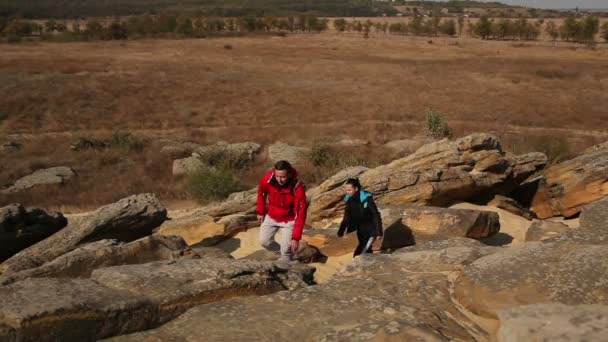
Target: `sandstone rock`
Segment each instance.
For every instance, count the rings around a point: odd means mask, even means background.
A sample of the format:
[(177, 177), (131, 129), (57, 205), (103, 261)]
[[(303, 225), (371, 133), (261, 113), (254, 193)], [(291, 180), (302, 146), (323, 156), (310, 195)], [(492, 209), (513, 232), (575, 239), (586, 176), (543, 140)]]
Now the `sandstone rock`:
[(525, 236), (526, 241), (541, 241), (553, 238), (567, 234), (567, 233), (573, 229), (562, 223), (542, 220), (533, 223), (527, 231)]
[[(538, 154), (510, 157), (503, 152), (497, 138), (491, 135), (478, 133), (453, 141), (443, 140), (425, 145), (409, 156), (396, 160), (389, 164), (365, 171), (359, 177), (364, 187), (375, 195), (377, 203), (412, 205), (424, 205), (443, 206), (459, 201), (491, 199), (495, 194), (506, 194), (511, 192), (522, 178), (543, 168), (546, 162)], [(338, 209), (331, 210), (327, 208), (336, 208), (343, 198), (343, 189), (336, 188), (316, 195), (322, 202), (321, 206), (316, 204), (313, 197), (308, 215), (315, 220), (338, 215)]]
[(487, 204), (490, 206), (502, 209), (516, 215), (521, 216), (529, 220), (533, 220), (536, 216), (533, 212), (523, 207), (513, 199), (501, 195), (497, 195)]
[(321, 230), (316, 230), (304, 231), (303, 240), (307, 241), (308, 244), (318, 247), (324, 255), (331, 257), (344, 256), (342, 255), (352, 254), (358, 243), (356, 234), (346, 234), (341, 238), (337, 237), (337, 229), (325, 229)]
[(67, 221), (61, 213), (48, 213), (44, 210), (32, 208), (25, 208), (19, 204), (13, 204), (0, 208), (0, 247), (0, 263), (18, 252), (50, 236), (58, 231), (66, 225)]
[(551, 238), (545, 241), (554, 242), (565, 241), (594, 244), (608, 244), (608, 199), (604, 199), (590, 204), (583, 207), (580, 217), (580, 228), (564, 230), (565, 233)]
[(86, 279), (32, 278), (9, 285), (0, 287), (0, 341), (60, 341), (64, 340), (95, 341), (102, 338), (153, 328), (159, 324), (157, 305), (139, 296), (126, 291), (119, 291), (106, 288), (93, 281)]
[(608, 251), (608, 246), (575, 244), (576, 243), (536, 243), (530, 242), (519, 246), (502, 249), (491, 255), (483, 257), (466, 266), (463, 273), (456, 280), (455, 296), (458, 301), (475, 314), (490, 318), (496, 318), (499, 311), (522, 305), (555, 302), (571, 305), (586, 304), (608, 304), (608, 263), (605, 256)]
[[(188, 248), (183, 239), (173, 236), (152, 235), (126, 244), (113, 240), (102, 240), (91, 243), (60, 256), (53, 260), (38, 267), (29, 269), (19, 272), (4, 274), (0, 276), (0, 284), (3, 285), (27, 278), (34, 277), (38, 278), (45, 277), (88, 277), (93, 270), (104, 267), (131, 264), (138, 264), (155, 261), (172, 259), (183, 257)], [(197, 251), (197, 256), (199, 257), (205, 251)]]
[(225, 259), (202, 258), (198, 259), (183, 259), (137, 265), (117, 266), (95, 270), (89, 279), (33, 278), (0, 287), (0, 341), (56, 341), (60, 340), (93, 341), (108, 337), (153, 328), (174, 318), (193, 306), (239, 296), (267, 294), (288, 289), (295, 289), (307, 286), (305, 281), (311, 281), (314, 269), (301, 265), (293, 269), (282, 269), (269, 262), (240, 261)]
[(11, 186), (1, 191), (3, 193), (11, 193), (23, 191), (40, 185), (59, 184), (63, 184), (75, 176), (77, 175), (71, 168), (62, 166), (38, 170), (31, 174), (21, 178), (18, 180)]
[(195, 143), (189, 142), (183, 142), (181, 143), (172, 143), (168, 145), (163, 146), (160, 151), (161, 154), (167, 155), (175, 159), (179, 159), (184, 158), (191, 155), (193, 151), (202, 146)]
[(220, 158), (231, 158), (245, 162), (253, 160), (260, 151), (262, 146), (253, 142), (234, 143), (230, 144), (225, 142), (218, 142), (217, 144), (195, 148), (192, 155), (211, 162), (213, 164), (214, 160)]
[(309, 150), (305, 148), (292, 146), (282, 142), (276, 142), (268, 147), (268, 159), (274, 163), (281, 160), (286, 160), (295, 165), (302, 161), (303, 157)]
[(80, 245), (104, 239), (116, 239), (127, 242), (149, 235), (155, 227), (159, 226), (166, 218), (166, 210), (153, 194), (142, 194), (128, 197), (117, 202), (103, 207), (88, 215), (70, 220), (68, 226), (46, 239), (20, 252), (0, 265), (0, 270), (4, 271), (15, 272), (40, 266), (76, 248)]
[(608, 305), (581, 305), (569, 306), (561, 304), (537, 304), (522, 306), (499, 312), (500, 328), (495, 339), (499, 342), (540, 341), (604, 341), (608, 335)]
[(368, 140), (346, 138), (348, 139), (342, 139), (333, 144), (339, 147), (361, 147), (370, 145), (372, 143)]
[(608, 144), (604, 143), (588, 150), (585, 154), (557, 165), (552, 166), (544, 171), (545, 182), (541, 183), (532, 201), (531, 210), (535, 212), (539, 218), (543, 219), (555, 216), (571, 217), (579, 213), (583, 206), (608, 196)]
[(417, 207), (411, 206), (404, 209), (402, 223), (413, 231), (415, 239), (444, 239), (454, 237), (466, 237), (478, 239), (483, 238), (490, 237), (499, 232), (500, 228), (500, 224), (498, 214), (494, 212), (473, 210), (469, 209), (449, 209), (434, 207)]
[(190, 245), (198, 244), (201, 246), (213, 246), (239, 233), (240, 232), (259, 225), (257, 221), (257, 216), (253, 214), (238, 214), (228, 215), (216, 220), (214, 218), (202, 213), (205, 211), (198, 211), (190, 215), (168, 221), (159, 228), (158, 233), (162, 235), (177, 235), (181, 237)]
[(181, 159), (177, 159), (173, 161), (172, 174), (175, 176), (180, 176), (190, 174), (195, 172), (199, 170), (204, 167), (204, 163), (198, 158), (194, 157), (188, 157)]
[[(286, 291), (267, 296), (232, 299), (194, 307), (176, 319), (159, 328), (145, 332), (113, 338), (112, 341), (135, 341), (194, 340), (203, 335), (207, 341), (270, 340), (324, 341), (409, 340), (441, 341), (446, 340), (487, 340), (488, 336), (481, 328), (464, 315), (450, 299), (450, 284), (448, 273), (452, 270), (458, 270), (475, 259), (477, 252), (475, 248), (457, 248), (447, 252), (435, 251), (394, 255), (381, 255), (358, 257), (346, 269), (335, 276), (332, 282), (293, 291)], [(277, 329), (276, 321), (289, 329)]]

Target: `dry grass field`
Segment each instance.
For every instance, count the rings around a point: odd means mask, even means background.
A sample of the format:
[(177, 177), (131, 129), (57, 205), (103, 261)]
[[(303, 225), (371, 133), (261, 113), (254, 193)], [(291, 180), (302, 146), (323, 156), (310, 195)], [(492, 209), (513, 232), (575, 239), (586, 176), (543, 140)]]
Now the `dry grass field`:
[[(0, 198), (0, 205), (15, 201), (30, 205), (87, 207), (109, 202), (134, 192), (153, 191), (168, 200), (188, 199), (182, 184), (171, 177), (171, 160), (158, 154), (160, 139), (209, 143), (219, 140), (269, 142), (279, 140), (302, 145), (349, 137), (367, 139), (378, 145), (394, 139), (403, 139), (424, 133), (425, 109), (430, 108), (444, 112), (455, 137), (476, 131), (493, 132), (503, 138), (506, 149), (524, 153), (557, 138), (571, 154), (608, 138), (608, 48), (603, 44), (594, 49), (570, 45), (484, 41), (469, 39), (431, 38), (373, 35), (367, 40), (356, 34), (318, 34), (189, 40), (149, 40), (118, 42), (30, 43), (0, 46), (0, 142), (17, 141), (25, 146), (19, 152), (1, 154), (0, 185), (8, 184), (38, 168), (62, 165), (72, 166), (79, 174), (78, 179), (63, 187), (52, 187)], [(108, 137), (118, 130), (130, 133), (145, 142), (144, 148), (78, 152), (70, 151), (69, 144), (80, 137)], [(250, 186), (257, 175), (256, 169), (243, 176)], [(366, 160), (374, 157), (374, 149), (361, 152)]]

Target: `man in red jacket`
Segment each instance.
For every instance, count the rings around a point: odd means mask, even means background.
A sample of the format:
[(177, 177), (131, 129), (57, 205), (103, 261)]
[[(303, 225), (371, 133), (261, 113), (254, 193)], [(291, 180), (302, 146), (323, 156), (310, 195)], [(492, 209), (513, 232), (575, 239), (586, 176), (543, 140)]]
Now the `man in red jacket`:
[[(298, 181), (296, 170), (286, 161), (280, 161), (275, 164), (274, 169), (266, 173), (260, 180), (258, 188), (258, 194), (256, 211), (258, 216), (258, 220), (261, 224), (260, 231), (260, 241), (262, 246), (268, 250), (280, 252), (279, 260), (289, 261), (298, 248), (306, 218), (307, 203), (304, 185)], [(280, 229), (281, 233), (280, 245), (276, 242), (274, 236)]]

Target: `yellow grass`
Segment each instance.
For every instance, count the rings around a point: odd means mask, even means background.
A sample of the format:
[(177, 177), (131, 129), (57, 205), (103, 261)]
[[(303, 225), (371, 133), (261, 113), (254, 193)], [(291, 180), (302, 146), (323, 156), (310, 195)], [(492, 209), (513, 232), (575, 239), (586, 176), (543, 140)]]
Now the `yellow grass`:
[[(79, 181), (63, 189), (40, 194), (0, 198), (0, 203), (17, 200), (33, 203), (72, 205), (106, 202), (131, 192), (158, 191), (166, 198), (181, 199), (187, 197), (170, 175), (170, 160), (159, 156), (157, 141), (162, 138), (210, 143), (219, 140), (268, 142), (281, 140), (296, 144), (310, 144), (314, 141), (331, 141), (346, 137), (367, 139), (376, 144), (423, 134), (424, 110), (430, 107), (445, 113), (456, 137), (475, 131), (489, 131), (501, 136), (507, 146), (524, 153), (526, 139), (531, 136), (552, 136), (569, 139), (576, 150), (608, 138), (608, 49), (604, 44), (595, 49), (539, 43), (488, 42), (470, 39), (430, 38), (373, 35), (367, 40), (356, 34), (325, 33), (276, 37), (254, 37), (190, 40), (147, 40), (123, 42), (54, 43), (32, 43), (0, 46), (0, 119), (0, 140), (23, 141), (26, 146), (21, 153), (1, 155), (0, 184), (7, 184), (39, 167), (67, 164), (80, 172)], [(68, 144), (81, 136), (107, 136), (117, 129), (128, 131), (149, 141), (142, 152), (71, 152)]]

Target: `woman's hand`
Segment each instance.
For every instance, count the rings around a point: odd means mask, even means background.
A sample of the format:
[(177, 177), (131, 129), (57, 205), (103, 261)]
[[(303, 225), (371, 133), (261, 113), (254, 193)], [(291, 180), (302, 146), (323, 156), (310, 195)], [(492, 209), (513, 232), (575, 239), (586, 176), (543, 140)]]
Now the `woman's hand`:
[(383, 240), (384, 236), (376, 236), (372, 246), (372, 250), (381, 250), (382, 244), (383, 244)]

